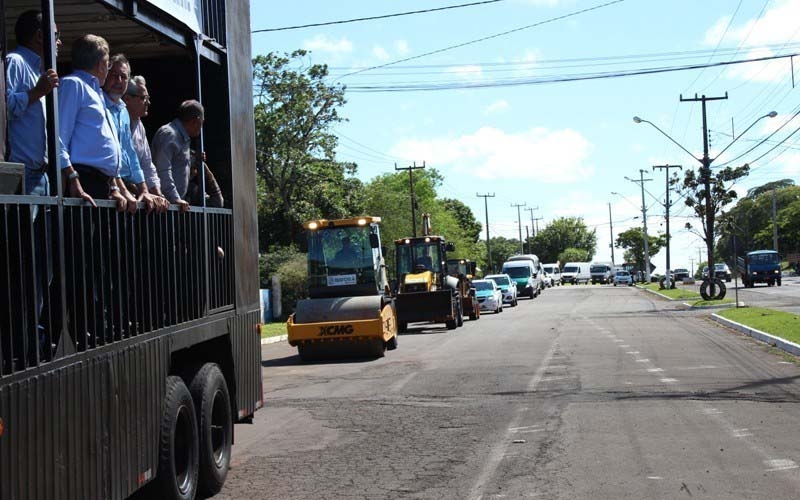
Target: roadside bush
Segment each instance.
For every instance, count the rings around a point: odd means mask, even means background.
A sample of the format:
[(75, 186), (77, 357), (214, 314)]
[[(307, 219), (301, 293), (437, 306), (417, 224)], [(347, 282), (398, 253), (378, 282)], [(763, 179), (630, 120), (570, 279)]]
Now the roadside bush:
[(306, 286), (307, 276), (306, 254), (298, 253), (284, 262), (278, 269), (276, 273), (280, 280), (281, 288), (282, 319), (287, 319), (290, 314), (294, 311), (297, 300), (306, 298), (307, 294)]

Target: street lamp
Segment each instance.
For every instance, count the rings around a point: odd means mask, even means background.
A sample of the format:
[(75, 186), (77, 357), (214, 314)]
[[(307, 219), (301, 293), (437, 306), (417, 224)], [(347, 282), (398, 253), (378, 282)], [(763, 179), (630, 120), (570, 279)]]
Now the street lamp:
[(708, 152), (708, 138), (705, 108), (705, 101), (713, 99), (703, 96), (702, 100), (703, 104), (703, 136), (704, 152), (702, 158), (698, 158), (670, 136), (653, 123), (637, 116), (632, 117), (635, 124), (646, 123), (654, 128), (694, 159), (701, 163), (700, 177), (703, 181), (705, 193), (706, 241), (708, 266), (709, 270), (710, 295), (716, 297), (715, 287), (713, 279), (714, 275), (713, 250), (714, 242), (714, 219), (715, 215), (712, 211), (711, 206), (710, 180), (711, 176), (711, 164), (734, 143), (763, 118), (774, 118), (778, 112), (772, 111), (758, 118), (741, 133), (737, 136), (714, 158), (710, 158)]

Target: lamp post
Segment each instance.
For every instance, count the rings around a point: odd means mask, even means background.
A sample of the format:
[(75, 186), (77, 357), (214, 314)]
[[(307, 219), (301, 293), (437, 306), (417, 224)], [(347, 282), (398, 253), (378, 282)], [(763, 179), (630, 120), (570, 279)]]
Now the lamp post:
[[(686, 99), (693, 101), (698, 100), (702, 102), (702, 116), (704, 152), (702, 158), (698, 158), (660, 128), (650, 121), (634, 116), (633, 120), (635, 124), (647, 123), (701, 164), (699, 173), (704, 185), (705, 211), (705, 233), (708, 267), (709, 296), (717, 298), (716, 286), (713, 279), (715, 275), (713, 259), (714, 235), (714, 214), (712, 209), (711, 194), (711, 164), (733, 144), (763, 118), (774, 118), (778, 112), (772, 111), (758, 118), (741, 133), (737, 136), (714, 158), (709, 157), (708, 148), (708, 138), (706, 116), (706, 101), (727, 98), (727, 93), (724, 98), (708, 98), (704, 95), (700, 98)], [(723, 294), (718, 298), (724, 298)], [(681, 96), (681, 101), (685, 100)]]
[(642, 210), (644, 241), (644, 268), (646, 284), (651, 282), (650, 267), (649, 240), (647, 230), (647, 217), (644, 193), (645, 191), (643, 182), (653, 180), (651, 179), (645, 179), (643, 177), (645, 170), (640, 169), (640, 180), (636, 180), (625, 176), (625, 179), (635, 183), (639, 183), (641, 186)]

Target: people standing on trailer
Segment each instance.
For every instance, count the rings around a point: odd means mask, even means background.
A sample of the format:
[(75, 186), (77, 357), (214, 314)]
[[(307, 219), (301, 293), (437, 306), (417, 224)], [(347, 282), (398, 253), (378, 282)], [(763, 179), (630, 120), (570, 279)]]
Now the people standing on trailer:
[(130, 78), (125, 95), (123, 96), (130, 118), (130, 123), (132, 143), (144, 175), (147, 188), (149, 192), (164, 199), (160, 186), (160, 180), (155, 166), (152, 161), (152, 155), (142, 118), (149, 115), (150, 97), (145, 78), (139, 74)]

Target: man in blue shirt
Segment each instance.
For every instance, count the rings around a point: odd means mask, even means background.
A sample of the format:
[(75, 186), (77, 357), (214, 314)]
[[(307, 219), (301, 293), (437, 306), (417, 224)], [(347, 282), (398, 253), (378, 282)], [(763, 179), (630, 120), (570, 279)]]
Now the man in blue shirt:
[(127, 189), (125, 185), (120, 186), (122, 192), (128, 201), (128, 211), (132, 213), (136, 210), (138, 200), (145, 203), (148, 213), (155, 209), (162, 211), (168, 209), (168, 203), (165, 199), (152, 195), (149, 191), (145, 181), (145, 177), (132, 141), (131, 124), (130, 116), (122, 97), (127, 91), (130, 74), (130, 63), (123, 54), (116, 54), (110, 58), (110, 68), (103, 88), (106, 105), (110, 113), (112, 122), (120, 144), (122, 157), (120, 176), (122, 180), (135, 186), (137, 195), (136, 199)]
[(108, 75), (109, 47), (105, 39), (97, 35), (87, 34), (75, 40), (72, 49), (72, 64), (74, 72), (59, 81), (58, 103), (59, 107), (59, 135), (60, 139), (59, 164), (65, 184), (73, 197), (81, 197), (96, 207), (92, 198), (110, 199), (116, 202), (118, 211), (126, 211), (127, 201), (121, 192), (122, 181), (119, 176), (121, 168), (121, 150), (100, 88)]
[[(26, 194), (45, 196), (50, 195), (47, 168), (46, 118), (44, 97), (59, 85), (58, 73), (52, 69), (42, 72), (42, 57), (44, 46), (44, 36), (42, 30), (42, 12), (35, 10), (28, 10), (20, 15), (15, 24), (17, 47), (6, 56), (6, 96), (8, 116), (8, 137), (10, 148), (9, 161), (23, 163), (26, 168)], [(61, 43), (56, 30), (56, 50), (60, 49)]]

